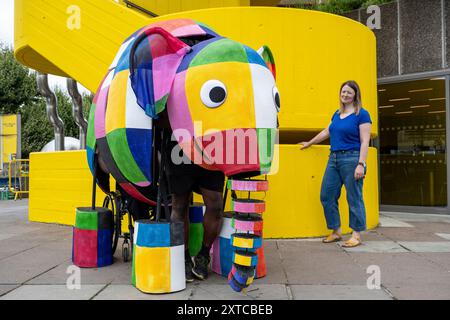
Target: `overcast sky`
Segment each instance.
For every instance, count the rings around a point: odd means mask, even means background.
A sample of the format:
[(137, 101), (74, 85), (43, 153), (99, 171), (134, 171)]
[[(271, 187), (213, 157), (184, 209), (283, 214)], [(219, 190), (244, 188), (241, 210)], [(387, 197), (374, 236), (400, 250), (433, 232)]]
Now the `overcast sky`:
[[(14, 42), (14, 0), (0, 0), (0, 41), (12, 47)], [(49, 75), (49, 83), (51, 88), (54, 88), (56, 85), (66, 90), (66, 79), (61, 77)], [(78, 84), (80, 92), (90, 92), (79, 84)]]

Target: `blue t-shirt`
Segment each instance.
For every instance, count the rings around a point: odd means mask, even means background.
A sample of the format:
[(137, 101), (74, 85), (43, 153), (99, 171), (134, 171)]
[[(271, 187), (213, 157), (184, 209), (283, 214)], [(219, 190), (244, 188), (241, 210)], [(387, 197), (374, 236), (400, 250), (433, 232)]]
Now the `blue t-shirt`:
[(331, 121), (332, 121), (329, 127), (331, 146), (330, 151), (342, 151), (355, 150), (359, 151), (361, 147), (359, 125), (366, 123), (372, 123), (370, 116), (367, 110), (361, 108), (358, 116), (354, 113), (349, 115), (345, 118), (341, 119), (338, 111), (336, 111), (332, 117)]

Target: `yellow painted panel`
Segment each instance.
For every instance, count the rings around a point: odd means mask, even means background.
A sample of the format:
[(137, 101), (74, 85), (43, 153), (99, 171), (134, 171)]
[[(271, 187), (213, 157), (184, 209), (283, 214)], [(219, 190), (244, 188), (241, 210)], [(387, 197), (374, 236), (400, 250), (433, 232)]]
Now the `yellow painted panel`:
[(228, 7), (249, 6), (250, 4), (250, 0), (169, 0), (155, 0), (151, 1), (145, 0), (132, 0), (133, 3), (160, 16), (178, 12), (194, 10), (210, 8)]
[(165, 293), (170, 292), (171, 286), (170, 257), (170, 247), (150, 248), (136, 246), (135, 261), (136, 287), (143, 292), (152, 293)]
[[(152, 19), (111, 0), (63, 0), (55, 1), (33, 0), (16, 0), (15, 21), (15, 53), (18, 60), (28, 66), (45, 72), (71, 76), (90, 90), (95, 91), (123, 41), (138, 28), (152, 22), (183, 17), (196, 19), (212, 27), (220, 34), (256, 49), (266, 43), (274, 53), (277, 71), (277, 84), (281, 96), (280, 129), (287, 130), (317, 131), (327, 126), (334, 111), (338, 108), (339, 100), (338, 90), (341, 83), (350, 79), (356, 80), (361, 86), (363, 105), (370, 113), (373, 121), (372, 136), (377, 135), (378, 120), (377, 113), (376, 43), (374, 33), (362, 24), (343, 17), (315, 11), (284, 8), (260, 7), (231, 7), (182, 12)], [(67, 27), (69, 16), (66, 9), (75, 4), (81, 9), (81, 28), (73, 30)], [(349, 50), (348, 43), (356, 44)]]
[[(86, 151), (71, 151), (40, 153), (30, 153), (30, 183), (29, 206), (29, 220), (39, 222), (56, 223), (69, 225), (73, 225), (75, 221), (75, 211), (76, 207), (85, 207), (91, 205), (92, 187), (92, 176), (89, 170), (86, 158)], [(96, 206), (101, 206), (105, 195), (98, 187), (97, 189), (96, 202)], [(115, 186), (112, 180), (110, 185)]]
[(18, 131), (17, 122), (17, 115), (0, 115), (1, 119), (1, 125), (2, 127), (0, 131), (2, 135), (17, 135), (17, 129)]
[(3, 144), (2, 148), (3, 154), (3, 163), (10, 162), (10, 155), (16, 155), (17, 151), (17, 135), (8, 135), (6, 136), (0, 136), (1, 141), (0, 142), (1, 143)]

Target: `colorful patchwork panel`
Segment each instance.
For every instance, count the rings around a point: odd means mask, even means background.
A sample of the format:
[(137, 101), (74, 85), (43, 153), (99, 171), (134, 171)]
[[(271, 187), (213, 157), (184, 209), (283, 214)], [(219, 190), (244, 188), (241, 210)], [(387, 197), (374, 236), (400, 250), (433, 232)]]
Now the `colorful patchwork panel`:
[(147, 293), (168, 293), (183, 290), (186, 286), (185, 281), (184, 258), (184, 223), (168, 223), (156, 222), (148, 220), (139, 220), (135, 222), (134, 239), (134, 247), (132, 267), (132, 284), (141, 291)]
[(76, 208), (76, 214), (75, 225), (73, 229), (73, 250), (72, 259), (74, 264), (80, 267), (93, 268), (106, 266), (113, 263), (112, 243), (114, 223), (112, 213), (109, 209), (103, 208), (97, 208), (93, 210), (90, 208)]

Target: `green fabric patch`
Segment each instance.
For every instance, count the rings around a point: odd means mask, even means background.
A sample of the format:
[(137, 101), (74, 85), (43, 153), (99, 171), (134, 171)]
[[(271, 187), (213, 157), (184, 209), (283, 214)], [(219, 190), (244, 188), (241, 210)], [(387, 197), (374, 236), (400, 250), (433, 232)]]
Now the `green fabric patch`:
[(135, 264), (135, 258), (136, 250), (136, 246), (134, 243), (133, 247), (132, 260), (132, 270), (131, 281), (132, 285), (136, 287), (136, 281)]
[(266, 128), (262, 129), (257, 129), (258, 143), (259, 156), (260, 164), (260, 169), (261, 173), (268, 173), (270, 170), (274, 154), (274, 145), (277, 133), (277, 129), (269, 129)]
[(82, 230), (98, 230), (98, 215), (96, 211), (86, 211), (77, 209), (76, 212), (76, 216), (75, 227)]
[(140, 169), (136, 163), (130, 150), (128, 144), (125, 127), (120, 129), (117, 129), (107, 134), (106, 138), (113, 157), (116, 164), (120, 171), (125, 177), (128, 180), (133, 183), (139, 183), (137, 182), (147, 181), (147, 179), (142, 173)]
[(156, 101), (155, 112), (155, 114), (159, 114), (160, 112), (164, 111), (166, 104), (166, 103), (168, 99), (168, 94), (167, 94), (160, 99), (161, 100)]
[(86, 139), (86, 145), (93, 150), (95, 150), (96, 141), (95, 134), (95, 115), (96, 105), (92, 102), (90, 109), (88, 121), (88, 125)]
[(189, 237), (188, 244), (189, 252), (190, 256), (195, 256), (199, 253), (202, 246), (204, 232), (203, 223), (190, 223), (189, 228)]
[(223, 62), (239, 62), (248, 63), (247, 55), (244, 47), (240, 44), (236, 42), (229, 39), (222, 39), (209, 44), (198, 53), (191, 62), (189, 66), (192, 67), (214, 63)]

